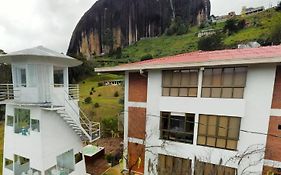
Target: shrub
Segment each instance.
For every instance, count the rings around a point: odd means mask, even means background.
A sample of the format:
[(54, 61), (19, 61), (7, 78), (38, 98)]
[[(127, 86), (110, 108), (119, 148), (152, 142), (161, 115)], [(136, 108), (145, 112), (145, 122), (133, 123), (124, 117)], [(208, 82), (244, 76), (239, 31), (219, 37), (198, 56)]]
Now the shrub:
[(277, 23), (274, 27), (273, 26), (270, 32), (270, 39), (273, 44), (280, 44), (281, 42), (281, 29), (280, 31), (281, 27), (281, 23)]
[(103, 86), (103, 82), (98, 82), (98, 87), (99, 87)]
[(141, 61), (143, 61), (153, 59), (153, 56), (151, 54), (147, 54), (141, 57)]
[(100, 107), (99, 103), (95, 103), (94, 106), (95, 108), (99, 108)]
[(108, 163), (112, 163), (113, 157), (111, 153), (105, 155), (105, 159), (106, 159)]
[(281, 11), (281, 2), (279, 2), (276, 8), (276, 11)]
[(91, 91), (94, 91), (95, 88), (93, 87), (92, 86)]
[(92, 102), (92, 98), (91, 97), (87, 97), (84, 101), (86, 104), (90, 104)]
[(114, 97), (119, 97), (119, 94), (117, 90), (114, 94)]
[(119, 104), (123, 105), (124, 103), (124, 98), (120, 98), (119, 100)]
[(91, 90), (89, 94), (92, 95), (93, 95), (93, 92)]
[(232, 19), (227, 20), (224, 27), (224, 32), (226, 32), (230, 35), (244, 28), (245, 28), (246, 24), (246, 22), (243, 18), (243, 20), (240, 20), (232, 18)]
[(103, 95), (99, 94), (97, 95), (100, 97)]
[(176, 35), (180, 35), (185, 34), (188, 30), (188, 25), (180, 18), (182, 17), (176, 17), (171, 23), (169, 27), (169, 28), (166, 29), (165, 34), (169, 36), (176, 34)]
[(222, 37), (223, 38), (221, 34), (216, 34), (214, 35), (213, 35), (205, 37), (200, 38), (200, 40), (198, 42), (198, 49), (201, 50), (205, 51), (218, 50), (223, 48), (223, 41)]
[(105, 117), (107, 118), (103, 118), (101, 122), (101, 125), (104, 136), (106, 137), (109, 136), (107, 137), (111, 136), (111, 131), (117, 132), (118, 130), (118, 118), (116, 117)]

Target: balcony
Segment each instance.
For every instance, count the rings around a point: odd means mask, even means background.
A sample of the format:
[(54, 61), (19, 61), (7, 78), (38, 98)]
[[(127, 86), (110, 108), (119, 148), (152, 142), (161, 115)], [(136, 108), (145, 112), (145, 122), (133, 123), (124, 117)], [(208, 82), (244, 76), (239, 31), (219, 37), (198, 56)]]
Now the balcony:
[(15, 98), (14, 93), (13, 85), (11, 84), (0, 84), (0, 101), (11, 100), (13, 100)]

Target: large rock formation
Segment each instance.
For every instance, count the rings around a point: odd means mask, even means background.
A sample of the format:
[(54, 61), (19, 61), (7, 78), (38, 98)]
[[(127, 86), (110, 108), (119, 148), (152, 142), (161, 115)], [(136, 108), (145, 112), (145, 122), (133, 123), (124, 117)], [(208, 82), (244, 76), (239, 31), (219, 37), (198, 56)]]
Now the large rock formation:
[(68, 50), (68, 55), (73, 55), (82, 54), (88, 58), (92, 55), (99, 55), (102, 53), (107, 53), (115, 49), (126, 46), (139, 40), (145, 37), (154, 37), (163, 34), (170, 25), (172, 20), (179, 17), (184, 23), (193, 25), (195, 24), (199, 24), (210, 16), (210, 0), (98, 0), (83, 16), (77, 25), (73, 33)]

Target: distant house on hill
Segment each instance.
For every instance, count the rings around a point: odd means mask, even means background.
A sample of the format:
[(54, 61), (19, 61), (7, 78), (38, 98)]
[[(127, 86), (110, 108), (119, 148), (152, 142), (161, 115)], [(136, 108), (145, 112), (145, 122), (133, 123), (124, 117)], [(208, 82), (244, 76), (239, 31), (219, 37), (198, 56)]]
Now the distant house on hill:
[(259, 6), (261, 7), (252, 8), (254, 7), (247, 8), (243, 7), (242, 10), (242, 14), (247, 15), (253, 14), (264, 11), (265, 10), (264, 6)]
[(198, 39), (199, 38), (212, 35), (216, 34), (217, 31), (214, 29), (207, 29), (199, 31), (198, 35)]
[(212, 15), (211, 18), (211, 22), (214, 22), (219, 23), (227, 21), (227, 20), (236, 16), (236, 14), (233, 10), (231, 13), (230, 11), (227, 15), (217, 16)]

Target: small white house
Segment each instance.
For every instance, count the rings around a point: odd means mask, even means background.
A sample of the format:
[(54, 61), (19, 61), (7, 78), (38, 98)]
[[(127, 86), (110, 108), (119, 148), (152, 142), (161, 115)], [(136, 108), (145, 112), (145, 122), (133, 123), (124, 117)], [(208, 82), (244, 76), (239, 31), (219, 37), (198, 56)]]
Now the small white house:
[(69, 84), (68, 79), (68, 68), (80, 65), (82, 63), (75, 59), (53, 51), (41, 46), (24, 50), (0, 56), (0, 62), (11, 64), (13, 84), (0, 84), (0, 103), (6, 104), (6, 118), (4, 138), (3, 175), (59, 175), (63, 174), (76, 175), (86, 175), (85, 163), (82, 152), (83, 143), (95, 141), (100, 135), (99, 131), (100, 127), (99, 123), (94, 123), (89, 120), (80, 109), (78, 105), (79, 97), (79, 89), (78, 85)]
[(147, 175), (179, 175), (183, 174), (190, 175), (274, 175), (280, 174), (281, 164), (281, 46), (251, 48), (188, 53), (113, 67), (97, 68), (97, 72), (107, 72), (125, 74), (124, 141), (124, 150), (127, 160), (123, 168)]

